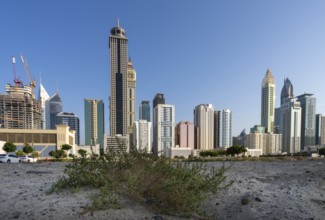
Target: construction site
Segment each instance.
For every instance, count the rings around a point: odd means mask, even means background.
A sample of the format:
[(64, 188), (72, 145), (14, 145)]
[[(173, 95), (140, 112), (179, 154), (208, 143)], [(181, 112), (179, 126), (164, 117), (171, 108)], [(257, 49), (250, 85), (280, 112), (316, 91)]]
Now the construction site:
[(16, 61), (15, 57), (12, 57), (13, 72), (14, 80), (14, 85), (8, 84), (6, 86), (6, 90), (7, 94), (0, 94), (0, 128), (13, 129), (42, 129), (43, 122), (42, 113), (41, 103), (35, 99), (34, 90), (36, 86), (35, 80), (32, 77), (26, 58), (21, 55), (20, 56), (23, 64), (27, 75), (29, 80), (29, 85), (24, 85), (23, 83), (17, 75), (16, 70)]

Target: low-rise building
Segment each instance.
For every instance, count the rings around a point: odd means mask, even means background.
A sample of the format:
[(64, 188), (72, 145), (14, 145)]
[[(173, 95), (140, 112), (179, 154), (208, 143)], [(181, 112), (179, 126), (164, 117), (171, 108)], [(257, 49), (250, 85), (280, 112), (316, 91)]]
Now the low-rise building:
[(69, 130), (69, 126), (65, 125), (57, 125), (55, 130), (35, 129), (0, 129), (0, 139), (1, 141), (14, 143), (18, 149), (25, 145), (25, 143), (29, 143), (33, 148), (34, 146), (35, 151), (39, 152), (41, 157), (48, 157), (49, 155), (48, 153), (51, 151), (60, 149), (63, 144), (68, 144), (72, 146), (70, 153), (75, 154), (76, 150), (75, 139), (75, 130)]

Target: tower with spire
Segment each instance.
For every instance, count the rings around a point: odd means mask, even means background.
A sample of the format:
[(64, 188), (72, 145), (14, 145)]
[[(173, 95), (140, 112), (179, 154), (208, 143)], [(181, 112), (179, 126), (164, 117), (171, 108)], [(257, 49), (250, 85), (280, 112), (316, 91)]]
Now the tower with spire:
[(261, 126), (265, 127), (267, 133), (268, 132), (274, 132), (274, 127), (275, 105), (274, 107), (275, 101), (275, 80), (269, 68), (268, 68), (264, 78), (263, 77), (262, 86), (261, 109)]
[(56, 91), (56, 92), (53, 96), (46, 100), (45, 104), (46, 120), (46, 129), (56, 129), (56, 118), (57, 114), (63, 111), (63, 105), (60, 97), (58, 91)]
[(117, 20), (117, 26), (112, 28), (110, 34), (109, 38), (110, 60), (110, 105), (110, 135), (114, 136), (118, 134), (125, 136), (128, 134), (128, 73), (128, 40), (124, 29), (120, 27), (119, 20)]
[(40, 85), (39, 89), (38, 100), (41, 104), (42, 114), (42, 129), (45, 129), (46, 127), (46, 119), (45, 104), (47, 99), (48, 101), (49, 97), (49, 96), (43, 85), (40, 79)]
[(284, 85), (281, 91), (280, 125), (279, 127), (280, 132), (282, 135), (282, 151), (292, 154), (293, 153), (299, 153), (301, 144), (301, 107), (299, 101), (295, 100), (293, 92), (293, 87), (290, 80), (287, 77), (284, 81)]

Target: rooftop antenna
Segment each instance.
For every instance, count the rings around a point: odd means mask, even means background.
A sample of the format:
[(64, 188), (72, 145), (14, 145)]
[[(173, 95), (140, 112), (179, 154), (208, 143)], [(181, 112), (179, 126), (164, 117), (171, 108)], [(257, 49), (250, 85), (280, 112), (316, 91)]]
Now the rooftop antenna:
[(119, 22), (119, 18), (117, 18), (117, 27), (120, 27)]

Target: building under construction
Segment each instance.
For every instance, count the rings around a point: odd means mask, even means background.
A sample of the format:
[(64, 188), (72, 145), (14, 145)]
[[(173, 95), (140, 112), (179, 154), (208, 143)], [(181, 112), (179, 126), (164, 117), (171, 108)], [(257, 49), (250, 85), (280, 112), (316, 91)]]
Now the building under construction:
[(6, 85), (6, 90), (7, 94), (0, 94), (0, 128), (17, 129), (42, 129), (42, 115), (41, 104), (35, 98), (32, 86), (23, 85), (21, 82), (21, 84), (13, 86), (9, 84)]

